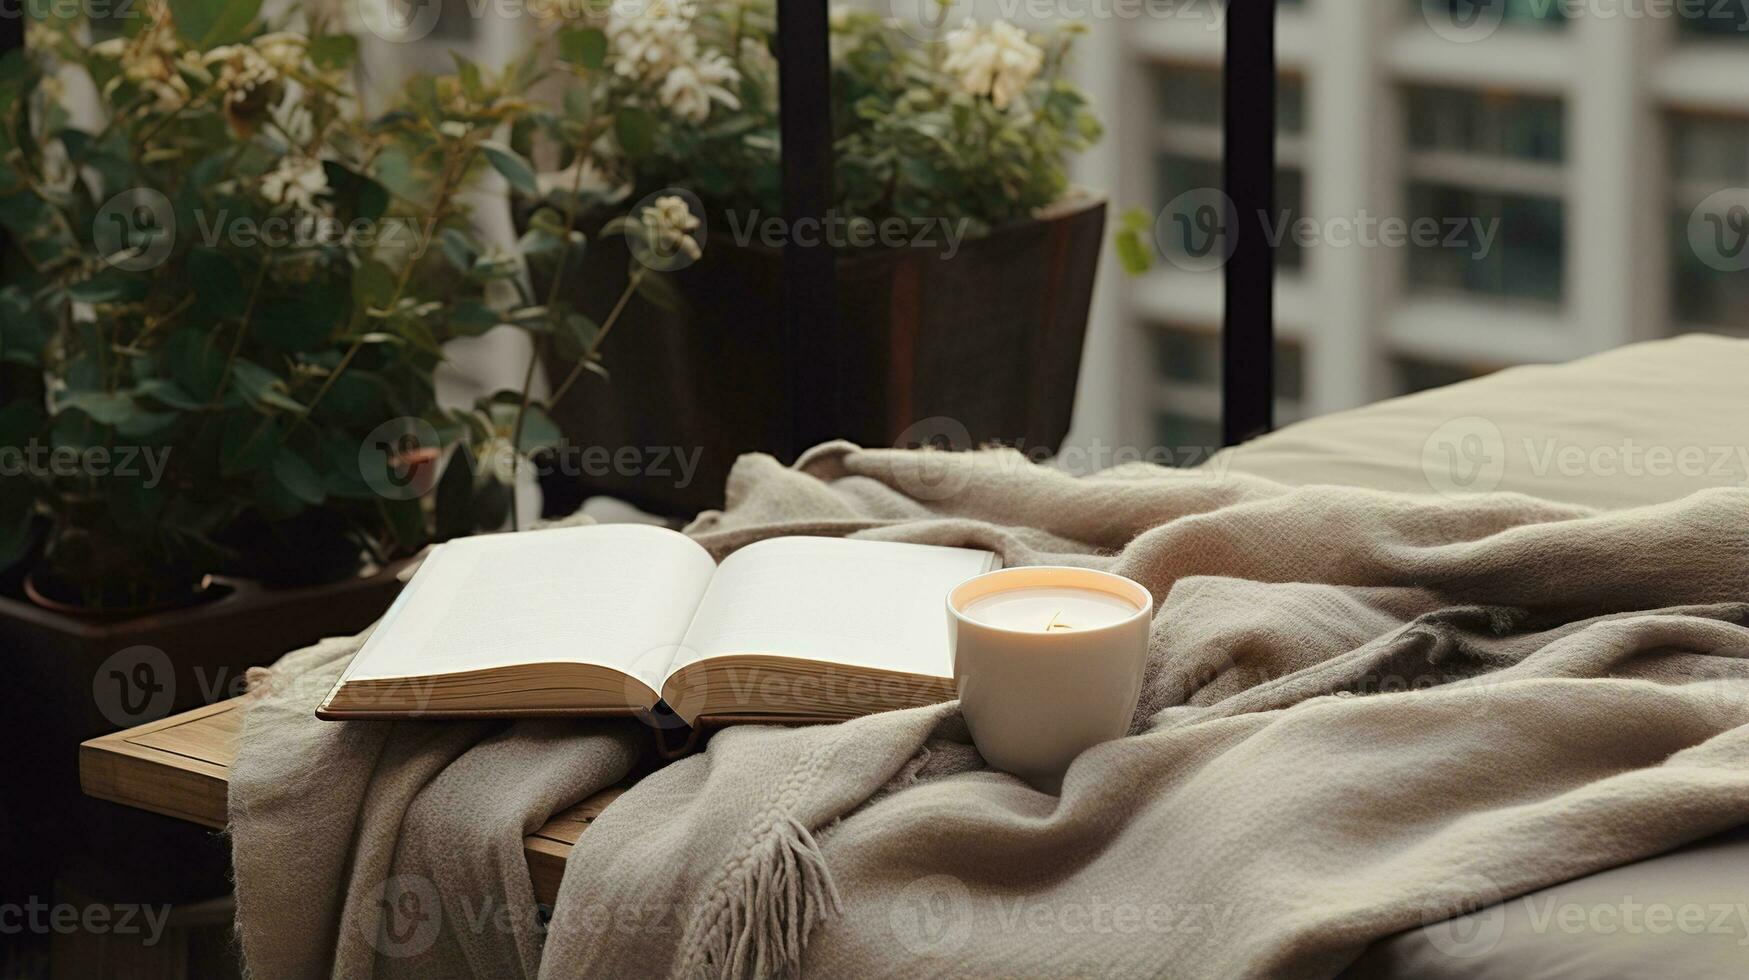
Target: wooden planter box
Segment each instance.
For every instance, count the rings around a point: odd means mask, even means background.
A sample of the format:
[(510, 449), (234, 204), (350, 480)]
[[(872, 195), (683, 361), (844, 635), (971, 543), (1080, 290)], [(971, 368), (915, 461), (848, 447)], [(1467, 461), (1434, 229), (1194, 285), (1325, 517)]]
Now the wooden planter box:
[(6, 685), (0, 685), (0, 708), (10, 743), (9, 759), (0, 774), (0, 878), (8, 895), (47, 897), (57, 877), (80, 892), (110, 901), (179, 901), (224, 893), (228, 849), (199, 828), (82, 796), (79, 783), (79, 744), (84, 740), (242, 693), (245, 671), (322, 638), (359, 632), (381, 615), (400, 589), (396, 565), (337, 582), (304, 588), (272, 590), (242, 579), (216, 579), (224, 594), (201, 605), (124, 620), (87, 619), (44, 609), (14, 595), (0, 595), (0, 653), (5, 659)]
[[(842, 251), (837, 261), (840, 328), (824, 362), (789, 364), (781, 306), (781, 252), (758, 244), (738, 245), (723, 220), (711, 224), (700, 261), (668, 275), (684, 297), (684, 309), (674, 313), (635, 299), (601, 348), (611, 383), (585, 376), (557, 407), (556, 420), (574, 447), (542, 482), (574, 481), (584, 494), (606, 493), (660, 513), (685, 516), (721, 504), (725, 477), (738, 454), (757, 449), (788, 459), (808, 447), (791, 444), (791, 372), (827, 372), (838, 398), (830, 431), (864, 445), (1000, 441), (1055, 451), (1068, 431), (1107, 207), (1102, 198), (1079, 198), (1040, 218), (998, 228), (985, 238), (964, 241), (950, 260), (939, 247)], [(629, 256), (622, 239), (592, 240), (577, 302), (599, 321), (623, 288)], [(652, 471), (662, 450), (702, 454), (688, 481), (668, 458), (667, 473)], [(608, 460), (625, 448), (627, 467)]]

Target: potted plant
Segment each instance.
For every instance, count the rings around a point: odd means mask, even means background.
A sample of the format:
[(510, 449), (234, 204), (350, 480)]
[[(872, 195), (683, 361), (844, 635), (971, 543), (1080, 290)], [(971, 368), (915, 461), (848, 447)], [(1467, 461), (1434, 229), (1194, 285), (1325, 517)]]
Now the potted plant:
[[(547, 130), (567, 134), (560, 154), (535, 156), (554, 167), (540, 188), (548, 207), (563, 201), (573, 184), (635, 216), (656, 212), (658, 200), (686, 201), (695, 249), (642, 253), (612, 241), (596, 249), (573, 287), (585, 312), (603, 314), (626, 265), (671, 273), (675, 297), (666, 307), (637, 306), (638, 329), (621, 331), (606, 344), (618, 385), (590, 384), (560, 407), (556, 421), (578, 444), (561, 449), (562, 476), (666, 512), (684, 513), (720, 503), (724, 476), (736, 455), (751, 448), (789, 454), (790, 391), (799, 370), (826, 374), (838, 395), (832, 429), (865, 443), (1002, 441), (1054, 448), (1066, 433), (1103, 227), (1105, 201), (1070, 187), (1066, 161), (1100, 137), (1100, 127), (1084, 96), (1063, 75), (1077, 29), (1039, 36), (1000, 21), (928, 32), (846, 7), (831, 13), (836, 201), (824, 227), (789, 229), (782, 223), (773, 4), (768, 0), (707, 4), (663, 0), (631, 12), (575, 12), (547, 33), (557, 69), (570, 75), (558, 107), (541, 111)], [(838, 269), (839, 330), (803, 365), (787, 361), (780, 292), (781, 249), (792, 240), (834, 249)], [(588, 465), (587, 450), (601, 446), (703, 453), (690, 472)]]
[[(78, 828), (62, 815), (78, 805), (76, 751), (80, 739), (242, 691), (245, 669), (328, 635), (357, 632), (380, 614), (396, 590), (395, 565), (432, 540), (500, 526), (517, 516), (509, 487), (517, 462), (560, 438), (531, 381), (457, 409), (435, 404), (432, 378), (447, 340), (513, 327), (596, 370), (612, 317), (598, 325), (574, 308), (564, 284), (585, 243), (559, 210), (537, 210), (513, 249), (477, 239), (461, 193), (489, 173), (530, 195), (537, 189), (533, 168), (499, 136), (530, 133), (528, 90), (544, 73), (534, 56), (493, 75), (462, 59), (453, 75), (414, 78), (388, 112), (366, 115), (351, 92), (356, 39), (318, 18), (287, 32), (262, 23), (259, 0), (152, 0), (118, 37), (94, 43), (84, 22), (54, 18), (32, 21), (28, 49), (0, 60), (0, 213), (10, 244), (0, 284), (0, 360), (9, 382), (0, 405), (0, 560), (16, 590), (0, 595), (0, 629), (6, 637), (8, 725), (31, 740), (3, 795), (31, 801), (11, 832), (49, 859)], [(76, 116), (60, 87), (67, 71), (83, 73), (97, 97), (96, 118)], [(615, 284), (623, 307), (631, 289), (660, 290), (659, 276)], [(614, 229), (649, 241), (659, 230), (635, 220)], [(523, 271), (540, 268), (549, 291), (535, 297)]]

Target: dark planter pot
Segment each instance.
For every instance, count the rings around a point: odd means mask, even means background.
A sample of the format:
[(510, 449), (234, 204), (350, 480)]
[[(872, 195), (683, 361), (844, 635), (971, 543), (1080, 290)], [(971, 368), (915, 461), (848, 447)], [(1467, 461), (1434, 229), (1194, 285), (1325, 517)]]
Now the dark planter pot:
[[(782, 308), (780, 250), (735, 241), (724, 221), (713, 222), (699, 262), (669, 274), (685, 301), (679, 312), (634, 300), (601, 348), (611, 383), (585, 376), (558, 406), (554, 416), (572, 446), (549, 461), (542, 485), (613, 495), (663, 514), (684, 515), (721, 505), (725, 477), (738, 454), (761, 450), (789, 460), (806, 447), (794, 443), (791, 394), (803, 373), (825, 373), (833, 398), (827, 430), (864, 445), (998, 442), (1055, 451), (1068, 431), (1105, 218), (1103, 198), (1075, 198), (1037, 219), (1000, 227), (984, 238), (964, 241), (951, 259), (939, 247), (841, 251), (837, 260), (840, 330), (809, 363), (788, 363)], [(593, 240), (575, 302), (600, 320), (624, 285), (629, 257), (622, 240)], [(683, 475), (671, 454), (699, 454), (695, 470)], [(569, 366), (555, 361), (555, 376)]]
[(174, 902), (223, 894), (228, 886), (225, 843), (195, 826), (82, 796), (79, 785), (78, 748), (81, 741), (242, 693), (247, 669), (328, 636), (360, 632), (383, 613), (400, 589), (399, 564), (335, 582), (306, 588), (270, 589), (248, 580), (216, 577), (207, 601), (188, 607), (126, 619), (87, 617), (46, 609), (16, 594), (0, 595), (0, 646), (7, 683), (0, 687), (0, 708), (13, 746), (0, 774), (0, 875), (9, 901), (35, 895), (47, 900), (55, 881), (106, 901)]

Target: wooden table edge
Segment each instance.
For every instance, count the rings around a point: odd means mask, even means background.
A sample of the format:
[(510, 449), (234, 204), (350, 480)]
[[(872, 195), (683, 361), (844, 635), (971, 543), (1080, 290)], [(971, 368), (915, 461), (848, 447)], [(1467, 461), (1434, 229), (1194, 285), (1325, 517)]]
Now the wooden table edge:
[[(242, 708), (242, 697), (218, 702), (83, 742), (79, 751), (80, 783), (85, 795), (222, 830), (227, 822), (229, 765), (236, 755), (234, 743), (213, 737), (209, 751), (180, 752), (141, 743), (140, 738), (209, 719)], [(568, 858), (577, 838), (611, 801), (625, 790), (623, 785), (604, 790), (559, 813), (522, 841), (537, 901), (553, 904)]]

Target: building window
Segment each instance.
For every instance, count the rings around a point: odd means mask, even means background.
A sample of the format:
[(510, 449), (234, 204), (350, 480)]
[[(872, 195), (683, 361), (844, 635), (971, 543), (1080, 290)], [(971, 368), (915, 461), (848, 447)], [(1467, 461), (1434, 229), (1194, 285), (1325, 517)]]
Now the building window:
[[(1218, 227), (1219, 215), (1206, 212), (1207, 199), (1196, 192), (1209, 190), (1208, 199), (1223, 186), (1221, 116), (1222, 79), (1220, 69), (1170, 65), (1156, 72), (1155, 96), (1159, 135), (1155, 163), (1157, 211), (1173, 207), (1176, 212), (1159, 226), (1164, 230), (1160, 244), (1170, 262), (1194, 269), (1222, 243), (1208, 241), (1209, 229)], [(1306, 121), (1304, 85), (1296, 75), (1282, 75), (1277, 88), (1277, 122), (1281, 140), (1275, 190), (1277, 212), (1271, 227), (1285, 217), (1287, 229), (1304, 213), (1305, 178), (1299, 145)], [(1277, 249), (1277, 267), (1288, 273), (1299, 273), (1305, 265), (1304, 249), (1291, 234), (1284, 234)], [(1247, 217), (1246, 230), (1258, 219)]]
[(1401, 356), (1392, 359), (1392, 367), (1395, 378), (1395, 389), (1400, 394), (1408, 394), (1445, 386), (1476, 378), (1491, 373), (1492, 368), (1470, 364), (1455, 364)]
[[(1222, 360), (1219, 334), (1212, 331), (1180, 327), (1157, 327), (1154, 332), (1156, 375), (1171, 386), (1203, 387), (1215, 391), (1220, 390), (1222, 378)], [(1279, 400), (1296, 401), (1303, 397), (1303, 359), (1300, 344), (1279, 339), (1274, 346), (1274, 393)]]
[(1749, 190), (1749, 119), (1677, 113), (1670, 116), (1670, 171), (1673, 177), (1671, 249), (1673, 317), (1677, 330), (1699, 326), (1749, 331)]
[[(1220, 336), (1216, 331), (1183, 326), (1155, 324), (1149, 327), (1157, 389), (1153, 402), (1156, 448), (1162, 450), (1155, 462), (1169, 461), (1174, 465), (1195, 465), (1221, 445), (1220, 414), (1221, 410), (1222, 364)], [(1305, 389), (1303, 348), (1297, 340), (1277, 340), (1274, 356), (1274, 389), (1281, 423), (1299, 417)]]
[(1456, 154), (1477, 158), (1498, 158), (1559, 164), (1565, 156), (1562, 102), (1552, 99), (1415, 85), (1408, 90), (1408, 133), (1412, 151)]
[(1564, 239), (1563, 162), (1565, 155), (1564, 114), (1559, 100), (1454, 89), (1413, 87), (1407, 91), (1407, 217), (1432, 234), (1411, 243), (1406, 271), (1411, 292), (1467, 294), (1556, 305), (1563, 297)]
[(1556, 0), (1407, 0), (1414, 7), (1454, 23), (1465, 24), (1498, 19), (1499, 23), (1519, 26), (1542, 27), (1563, 27), (1566, 20), (1561, 3)]
[(1740, 2), (1707, 0), (1699, 4), (1676, 4), (1681, 36), (1688, 39), (1749, 39), (1749, 7)]
[(1154, 422), (1155, 447), (1165, 452), (1156, 453), (1151, 461), (1164, 465), (1185, 466), (1196, 466), (1222, 445), (1221, 429), (1219, 422), (1167, 410), (1156, 414)]

